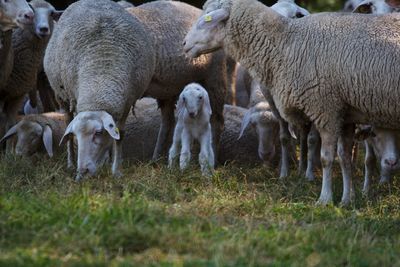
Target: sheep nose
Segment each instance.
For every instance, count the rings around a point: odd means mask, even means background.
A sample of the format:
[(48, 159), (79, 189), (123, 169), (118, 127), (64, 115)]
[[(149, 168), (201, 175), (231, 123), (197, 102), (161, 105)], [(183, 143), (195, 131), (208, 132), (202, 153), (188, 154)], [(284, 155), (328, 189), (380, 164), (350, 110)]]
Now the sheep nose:
[(40, 33), (43, 34), (47, 34), (49, 32), (49, 28), (47, 27), (40, 27), (39, 30)]
[(262, 159), (264, 161), (270, 161), (274, 155), (272, 154), (275, 154), (271, 151), (272, 152), (266, 152), (260, 151), (259, 154), (260, 159)]
[(189, 112), (189, 116), (192, 118), (196, 117), (195, 116), (195, 113), (193, 112)]
[(398, 159), (396, 158), (388, 158), (384, 160), (385, 164), (389, 166), (389, 167), (393, 167), (398, 163)]
[(184, 40), (182, 44), (184, 47), (186, 44), (186, 40)]

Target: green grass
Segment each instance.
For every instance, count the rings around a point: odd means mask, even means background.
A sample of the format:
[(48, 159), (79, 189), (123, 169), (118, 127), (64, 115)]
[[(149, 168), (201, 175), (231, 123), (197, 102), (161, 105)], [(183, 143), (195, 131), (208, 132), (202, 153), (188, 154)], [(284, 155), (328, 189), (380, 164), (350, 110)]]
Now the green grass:
[(77, 183), (72, 180), (73, 174), (65, 169), (65, 157), (54, 160), (33, 162), (9, 157), (0, 159), (0, 266), (383, 266), (400, 266), (400, 187), (396, 179), (390, 188), (374, 185), (371, 197), (367, 200), (360, 195), (362, 170), (357, 169), (356, 178), (357, 198), (351, 208), (338, 208), (337, 203), (340, 199), (342, 186), (340, 174), (336, 169), (334, 189), (336, 206), (318, 207), (314, 205), (319, 193), (321, 180), (309, 184), (304, 178), (293, 175), (284, 182), (277, 180), (276, 170), (240, 166), (233, 164), (218, 168), (212, 179), (202, 178), (196, 166), (186, 172), (170, 171), (163, 165), (126, 165), (124, 171), (126, 175), (120, 179), (113, 179), (106, 168), (96, 177)]

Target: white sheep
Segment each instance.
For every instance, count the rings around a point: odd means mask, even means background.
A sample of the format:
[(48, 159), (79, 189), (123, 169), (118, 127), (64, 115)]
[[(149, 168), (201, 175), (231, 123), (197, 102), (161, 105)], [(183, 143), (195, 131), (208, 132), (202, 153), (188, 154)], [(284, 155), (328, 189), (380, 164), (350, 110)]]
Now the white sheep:
[(46, 50), (44, 62), (44, 67), (50, 83), (62, 108), (68, 112), (68, 120), (69, 124), (65, 132), (64, 138), (68, 140), (68, 166), (72, 167), (75, 159), (73, 145), (74, 135), (76, 139), (78, 152), (77, 159), (77, 170), (76, 181), (87, 175), (94, 175), (99, 167), (103, 162), (109, 152), (109, 146), (113, 145), (113, 156), (112, 171), (114, 176), (121, 176), (120, 166), (122, 158), (122, 141), (125, 122), (131, 108), (148, 87), (155, 67), (155, 56), (153, 44), (145, 29), (137, 18), (131, 15), (115, 2), (107, 0), (84, 0), (73, 3), (69, 6), (59, 20)]
[(322, 13), (308, 16), (297, 20), (290, 20), (278, 14), (273, 10), (254, 0), (208, 0), (203, 7), (207, 12), (200, 17), (185, 39), (184, 49), (189, 56), (194, 57), (223, 47), (225, 52), (248, 69), (251, 75), (267, 86), (282, 117), (294, 125), (302, 125), (306, 119), (314, 123), (321, 136), (321, 161), (323, 169), (323, 180), (321, 193), (318, 204), (326, 204), (332, 201), (332, 166), (337, 149), (343, 177), (343, 193), (341, 202), (344, 206), (350, 203), (354, 194), (351, 177), (352, 165), (351, 158), (354, 130), (354, 123), (371, 124), (377, 127), (400, 128), (400, 114), (396, 109), (400, 93), (398, 84), (400, 72), (400, 58), (392, 56), (400, 53), (400, 16), (395, 14), (376, 16), (357, 14)]
[(33, 11), (25, 0), (14, 0), (12, 1), (1, 1), (0, 4), (0, 50), (1, 48), (1, 42), (2, 38), (1, 33), (12, 29), (18, 27), (22, 28), (33, 23), (34, 15)]
[(206, 90), (200, 85), (196, 83), (191, 83), (185, 87), (179, 97), (177, 105), (178, 120), (174, 131), (173, 142), (169, 151), (168, 166), (172, 168), (175, 159), (179, 153), (179, 147), (181, 144), (180, 161), (180, 169), (182, 170), (187, 168), (191, 157), (191, 146), (193, 140), (197, 140), (200, 144), (200, 148), (199, 161), (203, 175), (209, 175), (212, 173), (214, 166), (214, 153), (212, 147), (212, 137), (210, 119), (212, 112), (208, 95)]
[(41, 152), (46, 152), (51, 157), (56, 153), (60, 153), (63, 149), (58, 145), (63, 135), (66, 128), (65, 114), (57, 113), (45, 113), (43, 114), (38, 114), (25, 116), (15, 125), (10, 129), (0, 141), (0, 143), (10, 138), (15, 137), (16, 141), (14, 148), (16, 155), (24, 156), (28, 157)]
[(343, 11), (347, 12), (351, 12), (362, 2), (364, 1), (362, 0), (348, 0), (344, 3), (343, 10)]
[(24, 29), (15, 29), (12, 35), (12, 48), (14, 52), (14, 61), (12, 71), (5, 85), (0, 88), (0, 101), (4, 103), (2, 111), (7, 116), (7, 122), (5, 126), (7, 131), (16, 123), (18, 111), (22, 105), (26, 94), (30, 92), (37, 85), (37, 77), (43, 65), (43, 60), (46, 47), (53, 30), (53, 20), (58, 20), (63, 11), (58, 11), (50, 4), (43, 0), (32, 0), (30, 4), (34, 11), (35, 17), (32, 25)]
[(360, 128), (356, 133), (356, 140), (364, 140), (365, 148), (365, 162), (364, 160), (365, 167), (363, 192), (366, 196), (369, 190), (372, 176), (376, 170), (377, 160), (380, 172), (380, 183), (386, 183), (390, 181), (394, 173), (398, 172), (400, 169), (400, 131), (396, 130), (386, 129), (368, 126), (359, 126)]

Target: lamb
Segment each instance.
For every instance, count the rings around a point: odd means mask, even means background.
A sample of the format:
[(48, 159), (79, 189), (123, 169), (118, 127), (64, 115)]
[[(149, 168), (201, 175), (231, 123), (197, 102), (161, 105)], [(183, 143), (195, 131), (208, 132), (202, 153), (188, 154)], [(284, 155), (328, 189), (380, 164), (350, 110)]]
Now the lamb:
[[(157, 135), (161, 120), (161, 117), (157, 108), (157, 102), (151, 98), (143, 98), (135, 103), (135, 115), (128, 116), (125, 128), (125, 138), (123, 142), (123, 158), (128, 160), (144, 162), (152, 159), (153, 148), (157, 141)], [(240, 140), (237, 140), (241, 127), (242, 120), (247, 109), (242, 108), (230, 105), (224, 105), (224, 116), (225, 120), (224, 129), (221, 135), (220, 147), (218, 157), (218, 161), (222, 164), (234, 161), (240, 164), (253, 164), (259, 161), (257, 153), (257, 141), (256, 134), (253, 129), (246, 129)]]
[(378, 16), (354, 14), (325, 13), (307, 16), (298, 20), (289, 20), (279, 15), (271, 9), (254, 0), (208, 0), (203, 8), (208, 12), (202, 15), (185, 39), (184, 50), (191, 58), (223, 47), (225, 52), (246, 67), (252, 76), (256, 78), (269, 88), (279, 112), (284, 119), (297, 126), (308, 120), (314, 123), (321, 136), (321, 159), (323, 170), (323, 181), (319, 203), (324, 205), (332, 201), (332, 168), (336, 147), (338, 148), (338, 154), (343, 176), (343, 193), (341, 203), (346, 206), (352, 200), (351, 153), (355, 123), (368, 124), (395, 129), (400, 127), (400, 114), (396, 109), (400, 96), (399, 87), (400, 59), (392, 55), (400, 53), (400, 15), (393, 14)]
[(16, 137), (15, 154), (21, 156), (29, 157), (37, 153), (46, 152), (51, 157), (53, 157), (54, 153), (59, 153), (63, 151), (58, 145), (63, 135), (66, 128), (65, 115), (60, 113), (45, 113), (38, 115), (31, 115), (25, 116), (15, 125), (10, 129), (0, 141), (1, 142), (6, 140), (12, 137)]
[(177, 105), (178, 120), (174, 131), (173, 142), (169, 151), (168, 167), (172, 169), (174, 161), (179, 153), (180, 146), (181, 144), (180, 161), (180, 169), (183, 170), (187, 168), (190, 161), (191, 153), (191, 145), (193, 140), (197, 140), (200, 144), (199, 162), (201, 167), (202, 174), (208, 176), (213, 172), (214, 164), (214, 154), (212, 146), (212, 137), (210, 119), (212, 112), (209, 98), (206, 90), (200, 85), (196, 83), (191, 83), (185, 87), (179, 97)]
[[(11, 1), (2, 1), (0, 4), (0, 44), (4, 33), (5, 32), (17, 27), (24, 28), (24, 27), (33, 23), (34, 15), (33, 11), (25, 0), (15, 0)], [(1, 49), (1, 44), (0, 47)]]
[(380, 183), (385, 183), (390, 181), (394, 173), (400, 170), (400, 131), (367, 126), (363, 126), (360, 130), (356, 132), (356, 138), (359, 140), (364, 140), (366, 150), (365, 157), (365, 167), (363, 193), (367, 195), (369, 190), (371, 177), (376, 169), (376, 161), (378, 160), (380, 168)]
[(47, 48), (44, 60), (44, 68), (60, 105), (67, 113), (68, 126), (62, 140), (68, 140), (68, 166), (72, 167), (74, 158), (73, 141), (73, 136), (76, 136), (78, 155), (76, 180), (78, 181), (86, 175), (94, 175), (109, 153), (109, 146), (113, 146), (112, 161), (112, 172), (114, 176), (120, 176), (121, 150), (121, 143), (123, 139), (125, 122), (131, 108), (149, 86), (156, 63), (153, 44), (140, 21), (128, 13), (117, 3), (107, 0), (83, 0), (72, 4), (67, 8), (57, 24)]
[(42, 66), (46, 47), (53, 29), (53, 20), (57, 20), (63, 12), (57, 10), (47, 2), (43, 0), (32, 0), (30, 4), (34, 11), (35, 15), (34, 22), (32, 26), (25, 29), (16, 29), (12, 35), (12, 45), (14, 53), (14, 62), (12, 71), (7, 82), (0, 90), (0, 100), (3, 104), (3, 113), (5, 113), (7, 119), (6, 130), (7, 130), (16, 123), (19, 108), (22, 106), (25, 95), (31, 91), (36, 86), (37, 76)]
[(161, 110), (162, 120), (157, 142), (153, 156), (153, 160), (159, 159), (161, 155), (165, 155), (170, 145), (175, 122), (174, 111), (176, 101), (183, 87), (192, 82), (196, 82), (201, 84), (207, 91), (210, 98), (210, 102), (213, 113), (211, 117), (211, 121), (215, 154), (217, 150), (224, 122), (223, 115), (223, 107), (227, 90), (226, 65), (227, 60), (222, 50), (209, 55), (202, 56), (195, 60), (188, 59), (180, 48), (183, 40), (192, 25), (201, 14), (201, 10), (182, 2), (172, 1), (155, 1), (126, 10), (141, 21), (151, 37), (156, 49), (156, 66), (151, 83), (144, 95), (150, 97), (157, 99)]

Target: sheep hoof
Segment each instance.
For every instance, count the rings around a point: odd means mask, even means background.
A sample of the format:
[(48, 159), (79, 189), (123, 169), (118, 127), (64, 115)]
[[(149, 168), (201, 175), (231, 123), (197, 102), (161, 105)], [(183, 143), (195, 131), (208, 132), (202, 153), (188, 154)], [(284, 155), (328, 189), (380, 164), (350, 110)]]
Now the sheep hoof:
[(115, 170), (117, 171), (113, 171), (113, 177), (118, 179), (122, 177), (123, 175), (123, 173), (119, 170)]
[(311, 182), (315, 181), (315, 176), (313, 172), (307, 172), (306, 175), (307, 181), (310, 182)]
[(349, 207), (352, 202), (351, 199), (345, 198), (347, 199), (342, 199), (340, 203), (340, 207)]
[(75, 182), (81, 182), (79, 181), (83, 180), (84, 176), (83, 178), (83, 175), (78, 173), (75, 178)]
[(332, 205), (333, 203), (333, 201), (331, 197), (323, 197), (321, 196), (318, 201), (317, 201), (315, 205), (318, 206), (325, 206)]

